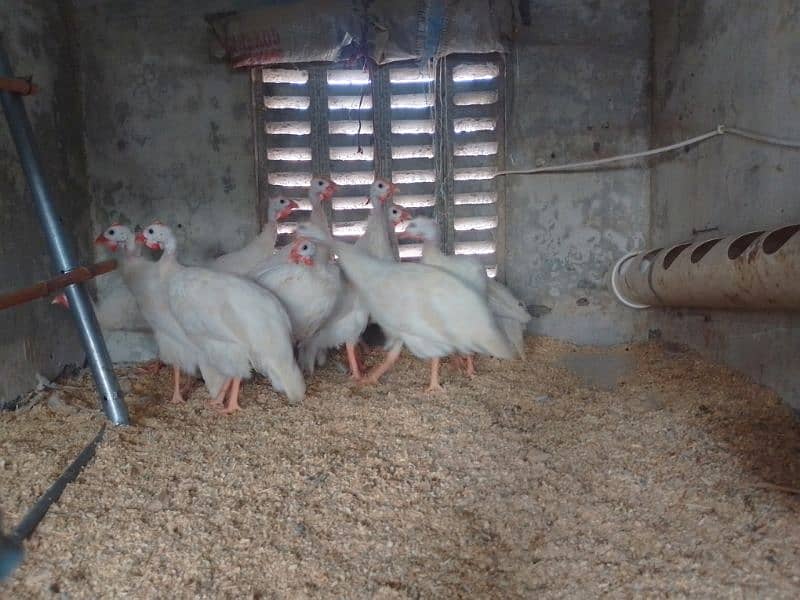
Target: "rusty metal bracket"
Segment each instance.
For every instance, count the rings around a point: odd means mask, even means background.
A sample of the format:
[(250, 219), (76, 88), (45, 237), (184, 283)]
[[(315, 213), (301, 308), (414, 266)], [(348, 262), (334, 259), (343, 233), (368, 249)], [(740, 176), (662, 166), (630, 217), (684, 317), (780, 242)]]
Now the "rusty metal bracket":
[(33, 84), (31, 79), (13, 78), (0, 77), (0, 91), (6, 91), (22, 95), (31, 95), (35, 94), (39, 91), (39, 87), (37, 85)]
[(117, 268), (117, 260), (112, 259), (86, 266), (81, 266), (57, 277), (39, 282), (31, 286), (0, 295), (0, 310), (23, 304), (35, 299), (49, 296), (54, 292), (73, 284), (85, 282), (95, 277), (112, 271)]

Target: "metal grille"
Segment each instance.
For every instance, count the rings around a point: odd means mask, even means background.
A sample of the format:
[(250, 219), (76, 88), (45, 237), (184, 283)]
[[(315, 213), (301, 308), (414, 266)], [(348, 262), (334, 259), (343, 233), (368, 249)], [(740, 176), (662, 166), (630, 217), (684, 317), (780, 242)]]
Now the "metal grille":
[[(474, 254), (484, 262), (491, 277), (496, 273), (497, 244), (502, 188), (492, 177), (502, 165), (503, 72), (501, 59), (493, 56), (461, 56), (442, 59), (435, 69), (415, 64), (396, 64), (366, 70), (340, 67), (311, 66), (301, 69), (268, 68), (256, 70), (254, 93), (258, 105), (263, 107), (263, 127), (257, 127), (260, 206), (265, 209), (268, 198), (280, 194), (297, 200), (301, 207), (293, 219), (304, 220), (311, 209), (303, 195), (312, 174), (328, 174), (341, 187), (330, 208), (334, 235), (352, 240), (363, 233), (370, 206), (365, 202), (373, 175), (387, 176), (402, 187), (394, 201), (418, 214), (436, 217), (442, 228), (442, 246), (447, 253)], [(418, 243), (401, 243), (401, 259), (417, 260), (422, 250)], [(294, 230), (295, 223), (281, 224), (279, 243), (285, 243), (284, 235)]]

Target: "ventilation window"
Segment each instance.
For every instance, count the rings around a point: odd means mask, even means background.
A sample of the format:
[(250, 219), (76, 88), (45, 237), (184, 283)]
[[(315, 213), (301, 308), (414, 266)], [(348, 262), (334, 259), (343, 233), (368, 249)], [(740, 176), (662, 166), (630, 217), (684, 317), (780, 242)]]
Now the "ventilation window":
[[(386, 172), (400, 188), (394, 200), (398, 205), (446, 223), (442, 230), (442, 248), (446, 253), (471, 255), (483, 263), (489, 277), (497, 274), (496, 238), (500, 224), (497, 208), (504, 192), (494, 176), (503, 166), (503, 69), (500, 55), (450, 55), (433, 67), (408, 61), (364, 68), (313, 64), (296, 68), (263, 68), (255, 79), (263, 124), (258, 126), (258, 173), (262, 204), (275, 195), (303, 199), (288, 223), (280, 223), (278, 244), (285, 243), (298, 222), (308, 218), (309, 204), (303, 197), (312, 174), (329, 175), (340, 189), (329, 205), (333, 234), (351, 240), (362, 234), (371, 208), (367, 196), (376, 172)], [(405, 260), (419, 260), (422, 245), (401, 239), (400, 256)]]
[(702, 243), (693, 250), (690, 257), (690, 261), (694, 264), (698, 262), (716, 245), (721, 241), (721, 238), (715, 238)]
[(764, 233), (763, 230), (742, 235), (731, 243), (728, 249), (728, 258), (734, 260), (740, 257), (754, 241)]
[(673, 263), (683, 251), (691, 245), (691, 243), (685, 243), (674, 247), (668, 251), (663, 260), (663, 268), (667, 271)]
[(762, 244), (762, 248), (765, 254), (770, 255), (775, 253), (799, 231), (800, 231), (800, 225), (791, 225), (775, 230), (766, 236)]

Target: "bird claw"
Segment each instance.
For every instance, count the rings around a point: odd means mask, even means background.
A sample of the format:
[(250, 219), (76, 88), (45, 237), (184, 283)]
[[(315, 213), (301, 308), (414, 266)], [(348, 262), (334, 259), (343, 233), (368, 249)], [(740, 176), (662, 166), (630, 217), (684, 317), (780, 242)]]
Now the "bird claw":
[(168, 401), (172, 404), (184, 404), (187, 402), (186, 401), (180, 393), (181, 392), (178, 392), (174, 393), (170, 401)]
[(240, 406), (227, 406), (221, 405), (223, 406), (219, 406), (215, 409), (219, 414), (226, 415), (230, 415), (235, 413), (240, 410)]
[(426, 393), (445, 393), (445, 389), (439, 384), (435, 384), (437, 385), (430, 385), (425, 389)]
[(376, 385), (379, 383), (378, 380), (372, 377), (362, 377), (356, 380), (357, 384), (362, 387)]

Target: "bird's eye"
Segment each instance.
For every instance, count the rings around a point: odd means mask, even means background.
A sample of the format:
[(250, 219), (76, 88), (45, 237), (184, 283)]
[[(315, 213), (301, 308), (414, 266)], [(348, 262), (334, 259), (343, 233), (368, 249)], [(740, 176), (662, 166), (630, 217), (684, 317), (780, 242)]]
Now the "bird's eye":
[(323, 184), (324, 186), (324, 181), (322, 180), (321, 179), (318, 183), (318, 185), (322, 186)]
[(154, 231), (153, 228), (150, 228), (148, 231), (148, 233), (152, 235), (153, 233), (154, 235)]
[(303, 245), (302, 250), (308, 250), (308, 245)]
[(112, 236), (115, 234), (115, 230), (114, 229), (110, 229), (108, 232), (109, 235)]
[(383, 183), (379, 183), (378, 186), (378, 187), (382, 189), (384, 187)]

